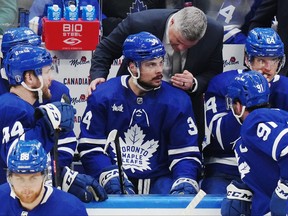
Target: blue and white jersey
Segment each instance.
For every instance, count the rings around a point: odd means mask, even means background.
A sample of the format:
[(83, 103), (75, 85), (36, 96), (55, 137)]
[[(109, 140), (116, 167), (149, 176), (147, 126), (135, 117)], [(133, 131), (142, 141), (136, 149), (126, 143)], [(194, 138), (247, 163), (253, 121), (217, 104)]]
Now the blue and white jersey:
[(45, 186), (45, 191), (44, 196), (39, 205), (34, 208), (35, 209), (30, 210), (24, 209), (21, 205), (18, 199), (13, 191), (11, 191), (9, 184), (5, 183), (0, 186), (0, 197), (1, 207), (0, 216), (5, 216), (9, 215), (18, 216), (24, 216), (22, 215), (32, 216), (57, 215), (66, 216), (79, 215), (83, 216), (88, 215), (86, 211), (85, 205), (76, 197), (71, 194), (65, 192), (49, 186)]
[[(77, 144), (76, 134), (72, 131), (64, 134), (62, 132), (59, 137), (58, 143), (59, 161), (59, 165), (61, 168), (66, 166), (70, 166), (73, 160), (73, 159)], [(44, 99), (43, 104), (45, 104), (61, 100), (62, 94), (66, 94), (70, 99), (70, 93), (68, 87), (67, 87), (61, 83), (55, 80), (53, 80), (50, 87), (49, 88), (52, 96), (50, 100), (45, 100)], [(9, 92), (9, 90), (8, 86), (9, 86), (8, 82), (4, 77), (3, 79), (3, 74), (1, 74), (0, 81), (0, 95)], [(3, 166), (6, 168), (5, 162), (1, 162), (1, 159), (0, 161), (0, 183), (2, 183), (6, 182), (6, 175), (4, 169), (3, 171)], [(32, 107), (24, 102), (25, 101), (21, 101), (28, 107), (31, 108), (31, 112), (29, 111), (27, 115), (31, 115), (32, 118), (33, 116), (34, 111), (33, 107), (37, 107), (40, 105), (38, 101), (35, 102)], [(6, 160), (6, 156), (3, 160), (4, 161)], [(9, 112), (14, 114), (13, 112)], [(51, 156), (53, 157), (53, 153)], [(33, 121), (33, 119), (30, 120)]]
[[(0, 148), (2, 160), (6, 163), (6, 159), (14, 140), (19, 139), (21, 135), (23, 139), (31, 140), (35, 139), (39, 140), (43, 145), (44, 149), (48, 152), (53, 148), (54, 140), (49, 127), (43, 118), (42, 118), (37, 121), (35, 121), (34, 115), (35, 109), (33, 106), (16, 95), (11, 93), (6, 93), (0, 96), (0, 104), (5, 104), (0, 107), (0, 131), (1, 129), (0, 137), (2, 144)], [(2, 180), (6, 181), (6, 175), (2, 176), (1, 174), (0, 179), (3, 184)], [(2, 172), (3, 170), (1, 166)]]
[(257, 8), (260, 4), (262, 0), (206, 0), (204, 1), (196, 1), (196, 7), (199, 6), (208, 16), (212, 17), (222, 24), (224, 28), (224, 33), (223, 42), (226, 44), (245, 44), (246, 36), (248, 29), (250, 19), (253, 17)]
[(287, 152), (288, 144), (288, 113), (285, 111), (277, 109), (270, 109), (264, 108), (262, 109), (257, 109), (253, 111), (248, 115), (243, 124), (241, 130), (241, 139), (236, 142), (235, 149), (239, 170), (242, 179), (253, 192), (252, 209), (251, 215), (263, 215), (270, 212), (269, 205), (272, 194), (276, 187), (279, 179), (280, 179), (280, 169), (282, 170), (281, 175), (282, 179), (288, 179), (287, 162), (283, 162), (283, 158), (288, 158), (288, 150)]
[(288, 111), (288, 77), (280, 75), (276, 75), (273, 80), (269, 83), (270, 85), (270, 94), (269, 101), (271, 105), (271, 107), (275, 108), (279, 108)]
[[(227, 108), (226, 102), (227, 88), (238, 74), (246, 71), (244, 70), (231, 70), (215, 76), (210, 82), (207, 90), (205, 93), (205, 115), (206, 119), (205, 138), (203, 145), (204, 162), (206, 169), (211, 170), (230, 175), (234, 175), (238, 176), (237, 164), (233, 150), (234, 143), (240, 136), (240, 130), (241, 126), (234, 116), (231, 110)], [(270, 95), (269, 99), (272, 108), (279, 108), (284, 110), (288, 110), (288, 78), (277, 74), (270, 83)]]
[(201, 166), (201, 161), (200, 154), (197, 142), (197, 133), (191, 101), (187, 94), (165, 82), (157, 90), (149, 91), (143, 96), (136, 96), (128, 86), (128, 76), (123, 76), (110, 79), (106, 82), (101, 84), (97, 88), (87, 100), (87, 106), (80, 125), (81, 132), (78, 147), (82, 163), (87, 174), (98, 177), (102, 169), (116, 163), (116, 151), (114, 145), (107, 148), (108, 156), (102, 151), (105, 147), (107, 137), (110, 131), (117, 129), (119, 133), (119, 139), (122, 155), (123, 167), (127, 176), (136, 179), (155, 178), (165, 175), (172, 175), (175, 180), (181, 177), (185, 177), (197, 180), (197, 176)]
[(237, 164), (233, 150), (233, 146), (235, 141), (239, 138), (240, 134), (240, 130), (241, 126), (234, 116), (231, 110), (227, 106), (226, 102), (227, 88), (237, 75), (243, 72), (243, 70), (232, 70), (218, 75), (213, 78), (209, 83), (207, 91), (205, 93), (205, 116), (206, 120), (205, 133), (205, 137), (202, 148), (203, 148), (204, 164), (206, 169), (216, 170), (221, 173), (232, 175), (238, 175)]
[[(62, 168), (66, 166), (70, 166), (73, 161), (73, 159), (77, 144), (77, 139), (75, 134), (73, 130), (67, 133), (61, 133), (59, 136), (58, 145), (59, 159), (59, 166)], [(45, 100), (44, 99), (43, 104), (51, 103), (52, 102), (61, 101), (62, 95), (65, 94), (69, 97), (70, 101), (71, 101), (70, 91), (69, 88), (62, 83), (58, 81), (54, 80), (52, 80), (51, 85), (49, 88), (52, 96), (49, 100)], [(34, 107), (38, 107), (40, 105), (38, 101), (36, 101), (33, 105)], [(52, 156), (53, 158), (53, 153)]]

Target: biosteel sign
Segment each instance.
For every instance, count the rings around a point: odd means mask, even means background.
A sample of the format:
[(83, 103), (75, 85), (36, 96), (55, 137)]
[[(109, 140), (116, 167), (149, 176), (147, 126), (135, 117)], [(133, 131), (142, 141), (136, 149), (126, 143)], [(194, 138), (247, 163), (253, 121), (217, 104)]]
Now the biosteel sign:
[(43, 18), (43, 30), (42, 39), (45, 43), (45, 47), (49, 50), (94, 50), (99, 42), (99, 27), (100, 25), (98, 20), (90, 21), (84, 21), (80, 18), (76, 21), (68, 21), (62, 18), (62, 19), (58, 21), (50, 20), (46, 19), (48, 18)]

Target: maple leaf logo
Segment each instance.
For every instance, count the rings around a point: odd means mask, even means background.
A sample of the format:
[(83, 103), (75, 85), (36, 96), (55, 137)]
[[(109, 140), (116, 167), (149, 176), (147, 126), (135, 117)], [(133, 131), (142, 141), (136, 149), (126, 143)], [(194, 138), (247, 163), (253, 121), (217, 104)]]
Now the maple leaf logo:
[(130, 7), (130, 14), (133, 13), (138, 12), (143, 10), (147, 10), (147, 5), (144, 5), (143, 1), (139, 0), (134, 0), (136, 1), (132, 3), (132, 7)]
[[(156, 151), (159, 145), (158, 146), (158, 141), (153, 140), (145, 141), (144, 140), (145, 136), (146, 136), (141, 129), (137, 124), (136, 124), (129, 129), (128, 129), (126, 133), (124, 133), (125, 136), (124, 141), (120, 136), (119, 138), (119, 142), (121, 150), (123, 167), (125, 170), (130, 169), (134, 174), (135, 170), (143, 171), (146, 170), (151, 170), (150, 166), (150, 159)], [(116, 152), (115, 145), (112, 145), (113, 151), (116, 156)], [(117, 161), (116, 157), (113, 159)]]
[(240, 162), (238, 169), (241, 175), (241, 179), (243, 179), (247, 173), (248, 174), (250, 171), (250, 167), (246, 162), (242, 162), (241, 164)]

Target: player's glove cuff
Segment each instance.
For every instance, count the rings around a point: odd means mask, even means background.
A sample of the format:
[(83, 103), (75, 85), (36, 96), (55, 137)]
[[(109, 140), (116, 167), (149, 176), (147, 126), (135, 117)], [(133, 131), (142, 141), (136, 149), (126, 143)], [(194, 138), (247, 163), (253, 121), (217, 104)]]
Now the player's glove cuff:
[(247, 216), (251, 215), (251, 204), (253, 195), (251, 191), (249, 189), (246, 184), (235, 181), (232, 181), (227, 187), (227, 198), (224, 198), (221, 204), (221, 215), (224, 216), (236, 216), (243, 215)]
[[(104, 187), (104, 188), (108, 194), (121, 194), (121, 189), (119, 173), (116, 165), (115, 165), (105, 168), (100, 175), (99, 180), (100, 185)], [(133, 185), (128, 179), (125, 173), (124, 174), (124, 180), (123, 184), (124, 188), (124, 193), (127, 194), (135, 194)]]
[(230, 199), (240, 200), (249, 202), (253, 202), (252, 201), (253, 194), (244, 183), (240, 183), (235, 181), (232, 181), (227, 187), (227, 198)]
[(188, 178), (178, 178), (173, 184), (170, 191), (171, 194), (195, 194), (199, 191), (199, 187), (197, 182), (195, 180)]
[(288, 200), (288, 180), (281, 180), (281, 178), (278, 182), (277, 186), (275, 190), (275, 192), (279, 198), (286, 200)]

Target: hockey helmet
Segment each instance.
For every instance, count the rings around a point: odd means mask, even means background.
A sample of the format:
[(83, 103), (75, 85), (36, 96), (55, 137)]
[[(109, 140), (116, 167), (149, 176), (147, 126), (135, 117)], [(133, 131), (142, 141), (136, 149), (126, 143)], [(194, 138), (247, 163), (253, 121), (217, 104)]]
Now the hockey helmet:
[(24, 80), (23, 75), (25, 71), (32, 70), (36, 72), (34, 73), (38, 76), (42, 75), (42, 67), (48, 66), (52, 64), (52, 58), (49, 52), (46, 50), (44, 48), (30, 45), (18, 45), (11, 48), (4, 59), (4, 65), (5, 69), (10, 85), (20, 85)]
[(26, 27), (20, 27), (16, 28), (11, 28), (5, 31), (3, 35), (1, 47), (1, 51), (2, 51), (4, 58), (6, 54), (13, 46), (21, 44), (29, 45), (40, 46), (41, 42), (41, 37), (36, 34), (30, 28)]
[(146, 32), (140, 32), (140, 33), (129, 35), (124, 42), (123, 47), (123, 55), (128, 59), (137, 62), (141, 62), (146, 60), (150, 60), (155, 58), (164, 57), (165, 53), (165, 51), (164, 47), (162, 43), (157, 37), (150, 33)]
[(8, 169), (10, 172), (17, 173), (27, 174), (28, 173), (34, 173), (41, 172), (45, 170), (47, 165), (47, 154), (42, 145), (38, 140), (31, 140), (27, 141), (19, 140), (13, 148), (10, 155), (8, 157)]
[(254, 71), (248, 71), (243, 73), (236, 76), (234, 80), (228, 88), (228, 92), (227, 97), (231, 99), (232, 102), (236, 100), (236, 99), (240, 100), (241, 104), (247, 107), (247, 108), (252, 107), (258, 105), (264, 104), (269, 102), (269, 97), (270, 91), (268, 82), (262, 74), (258, 72)]
[(251, 57), (278, 57), (280, 58), (284, 56), (284, 45), (279, 35), (271, 28), (253, 28), (248, 34), (245, 45), (245, 50), (250, 60)]

